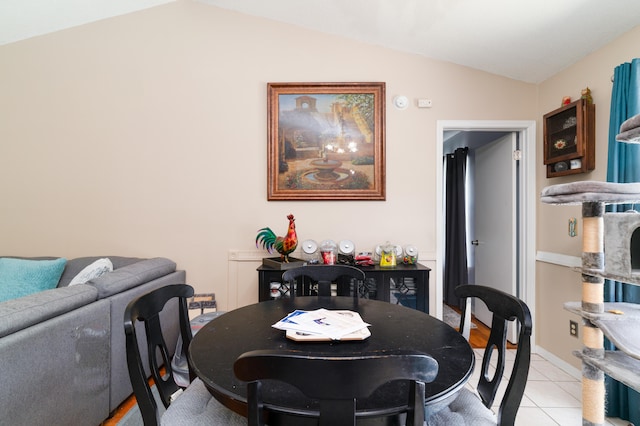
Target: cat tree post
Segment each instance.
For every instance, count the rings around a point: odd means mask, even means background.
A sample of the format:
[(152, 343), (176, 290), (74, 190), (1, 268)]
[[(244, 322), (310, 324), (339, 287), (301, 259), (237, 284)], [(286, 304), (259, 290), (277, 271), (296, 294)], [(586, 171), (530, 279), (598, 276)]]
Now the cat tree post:
[[(603, 222), (604, 202), (583, 202), (582, 207), (583, 233), (583, 243), (582, 264), (583, 270), (604, 270), (604, 226)], [(583, 425), (604, 425), (605, 415), (605, 388), (603, 371), (582, 361), (582, 389)], [(582, 273), (582, 311), (597, 314), (604, 312), (604, 278)], [(602, 331), (587, 319), (583, 319), (583, 354), (588, 357), (604, 359), (604, 337)]]

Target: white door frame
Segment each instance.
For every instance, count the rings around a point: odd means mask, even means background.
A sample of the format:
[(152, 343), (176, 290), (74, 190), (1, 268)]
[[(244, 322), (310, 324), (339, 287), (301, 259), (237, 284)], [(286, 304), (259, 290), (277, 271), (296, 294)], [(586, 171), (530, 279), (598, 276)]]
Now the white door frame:
[[(522, 208), (521, 213), (521, 233), (520, 250), (521, 254), (520, 283), (520, 297), (528, 306), (535, 320), (535, 254), (536, 232), (536, 203), (538, 194), (536, 192), (536, 121), (513, 121), (437, 120), (436, 149), (436, 232), (437, 238), (436, 249), (435, 294), (431, 294), (436, 306), (431, 306), (432, 310), (438, 318), (442, 318), (443, 312), (443, 253), (445, 237), (444, 227), (443, 180), (443, 160), (444, 132), (452, 130), (467, 131), (509, 131), (518, 132), (520, 137), (520, 148), (522, 155), (521, 164), (521, 181), (520, 188)], [(532, 333), (532, 347), (535, 347), (535, 326)]]

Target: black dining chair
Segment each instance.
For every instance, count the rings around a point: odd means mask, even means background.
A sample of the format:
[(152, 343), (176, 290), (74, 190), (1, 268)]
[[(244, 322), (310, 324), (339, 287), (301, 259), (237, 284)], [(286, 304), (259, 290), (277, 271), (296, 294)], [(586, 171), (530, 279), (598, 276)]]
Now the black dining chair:
[(352, 283), (353, 287), (351, 293), (357, 300), (359, 293), (359, 283), (365, 281), (365, 276), (364, 272), (357, 268), (346, 265), (308, 265), (287, 270), (283, 273), (282, 278), (283, 282), (288, 284), (290, 298), (299, 295), (307, 296), (313, 294), (313, 288), (317, 285), (317, 296), (331, 296), (331, 287), (332, 283), (336, 283), (340, 286), (346, 286)]
[[(483, 356), (479, 382), (476, 389), (477, 394), (465, 388), (458, 395), (448, 406), (427, 419), (427, 426), (462, 425), (498, 425), (502, 426), (513, 425), (525, 390), (530, 364), (532, 321), (529, 308), (523, 301), (509, 294), (493, 288), (477, 285), (462, 285), (455, 288), (455, 293), (460, 299), (476, 298), (482, 300), (493, 315), (490, 335)], [(491, 409), (504, 374), (507, 348), (506, 349), (508, 322), (514, 321), (519, 330), (516, 354), (512, 370), (509, 376), (507, 387), (495, 415)], [(464, 334), (465, 315), (471, 315), (466, 302), (461, 315), (460, 332)], [(494, 373), (491, 364), (492, 358), (496, 360)]]
[[(169, 318), (159, 316), (171, 299), (177, 299), (179, 318), (174, 318), (178, 323), (183, 344), (182, 349), (184, 358), (192, 338), (186, 301), (194, 292), (191, 286), (184, 284), (176, 284), (158, 288), (131, 301), (125, 310), (124, 317), (127, 363), (134, 394), (142, 416), (145, 426), (186, 424), (191, 425), (242, 425), (246, 423), (245, 419), (218, 403), (210, 394), (202, 381), (194, 377), (193, 372), (188, 373), (192, 382), (185, 389), (176, 384), (171, 364), (171, 356), (163, 335), (161, 321)], [(149, 383), (139, 345), (146, 345), (150, 374), (153, 378), (158, 395), (163, 407), (159, 408)], [(144, 322), (144, 335), (140, 335), (135, 326), (140, 322)], [(164, 365), (164, 372), (160, 370)]]
[(310, 356), (298, 351), (283, 351), (255, 350), (243, 354), (234, 362), (234, 372), (237, 378), (248, 383), (247, 390), (248, 412), (248, 426), (265, 425), (261, 387), (264, 380), (275, 380), (287, 383), (295, 387), (308, 397), (319, 401), (319, 426), (340, 425), (356, 425), (356, 400), (370, 396), (378, 388), (388, 382), (396, 380), (408, 380), (410, 384), (407, 405), (407, 426), (424, 425), (425, 384), (434, 380), (438, 371), (438, 363), (430, 356), (420, 353), (399, 351), (392, 353), (348, 357)]

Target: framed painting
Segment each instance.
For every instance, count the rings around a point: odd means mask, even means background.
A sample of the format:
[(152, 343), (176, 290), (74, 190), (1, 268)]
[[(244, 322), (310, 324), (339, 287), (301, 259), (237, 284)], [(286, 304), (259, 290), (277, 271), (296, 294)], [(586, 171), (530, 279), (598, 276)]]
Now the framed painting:
[(385, 200), (385, 82), (367, 83), (268, 83), (268, 200)]

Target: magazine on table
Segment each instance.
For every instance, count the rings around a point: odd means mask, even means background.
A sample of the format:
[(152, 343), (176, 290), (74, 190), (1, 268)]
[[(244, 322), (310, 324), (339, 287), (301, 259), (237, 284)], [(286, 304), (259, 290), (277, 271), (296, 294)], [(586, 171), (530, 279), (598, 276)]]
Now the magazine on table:
[(369, 324), (363, 321), (359, 314), (355, 312), (347, 310), (329, 310), (323, 308), (312, 311), (295, 310), (273, 325), (273, 327), (287, 332), (287, 337), (297, 340), (362, 340), (370, 335), (368, 328)]

